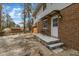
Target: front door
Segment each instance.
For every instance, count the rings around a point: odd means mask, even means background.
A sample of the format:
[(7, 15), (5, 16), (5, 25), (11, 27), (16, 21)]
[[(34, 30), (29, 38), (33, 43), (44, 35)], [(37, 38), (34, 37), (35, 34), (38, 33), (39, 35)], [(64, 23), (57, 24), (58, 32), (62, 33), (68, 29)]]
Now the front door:
[(51, 36), (54, 37), (58, 38), (58, 16), (55, 16), (51, 18)]

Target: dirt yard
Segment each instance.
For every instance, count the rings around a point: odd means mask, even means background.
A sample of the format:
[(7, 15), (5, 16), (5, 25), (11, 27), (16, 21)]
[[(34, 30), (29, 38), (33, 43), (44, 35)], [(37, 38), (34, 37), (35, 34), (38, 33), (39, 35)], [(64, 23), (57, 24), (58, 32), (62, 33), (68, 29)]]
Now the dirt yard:
[(38, 41), (37, 41), (31, 33), (26, 33), (28, 34), (19, 34), (7, 36), (4, 36), (0, 37), (0, 56), (51, 56), (64, 55), (68, 56), (69, 55), (79, 55), (79, 52), (75, 50), (71, 49), (67, 49), (63, 51), (58, 53), (54, 53), (54, 52), (50, 50)]
[(41, 43), (34, 39), (33, 35), (28, 33), (29, 34), (21, 34), (6, 36), (0, 37), (0, 55), (4, 56), (2, 55), (6, 56), (4, 55), (9, 56), (23, 56), (36, 55), (51, 55), (52, 53), (49, 49), (42, 45)]

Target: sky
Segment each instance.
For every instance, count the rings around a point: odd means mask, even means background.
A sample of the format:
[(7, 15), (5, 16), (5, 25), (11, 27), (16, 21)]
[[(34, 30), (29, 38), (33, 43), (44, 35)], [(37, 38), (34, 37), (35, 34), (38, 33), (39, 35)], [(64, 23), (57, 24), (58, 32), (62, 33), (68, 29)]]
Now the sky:
[[(22, 11), (24, 8), (24, 4), (22, 3), (6, 3), (4, 4), (3, 5), (3, 12), (10, 15), (13, 20), (16, 24), (20, 24), (23, 20), (22, 19)], [(37, 4), (33, 3), (32, 4), (32, 9), (34, 10), (35, 9)]]
[(3, 12), (7, 14), (8, 13), (16, 24), (19, 24), (22, 20), (21, 15), (23, 8), (23, 4), (21, 3), (22, 4), (16, 3), (18, 4), (14, 3), (5, 3), (7, 4), (3, 4)]

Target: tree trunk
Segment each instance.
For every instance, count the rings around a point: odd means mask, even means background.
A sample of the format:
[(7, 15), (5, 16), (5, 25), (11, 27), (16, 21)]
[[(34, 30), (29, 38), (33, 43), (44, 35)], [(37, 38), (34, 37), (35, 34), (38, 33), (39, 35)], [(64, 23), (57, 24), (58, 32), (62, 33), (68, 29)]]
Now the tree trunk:
[(26, 20), (24, 16), (24, 30), (23, 28), (24, 33), (26, 32), (25, 28), (26, 30), (25, 22), (26, 24)]
[[(26, 30), (26, 25), (25, 27), (26, 23), (26, 19), (25, 10), (24, 11), (24, 24), (23, 22), (24, 26), (23, 31), (25, 34)], [(24, 10), (25, 8), (25, 3), (24, 5)]]
[(1, 21), (1, 17), (2, 7), (0, 4), (0, 33), (2, 30)]

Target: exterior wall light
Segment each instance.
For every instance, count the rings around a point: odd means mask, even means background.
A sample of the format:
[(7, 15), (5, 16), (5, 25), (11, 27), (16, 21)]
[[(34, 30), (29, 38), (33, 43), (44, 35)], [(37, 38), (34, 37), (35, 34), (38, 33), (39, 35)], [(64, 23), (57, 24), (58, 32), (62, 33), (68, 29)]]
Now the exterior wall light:
[(57, 18), (62, 19), (62, 15), (61, 14), (57, 16), (59, 17)]

